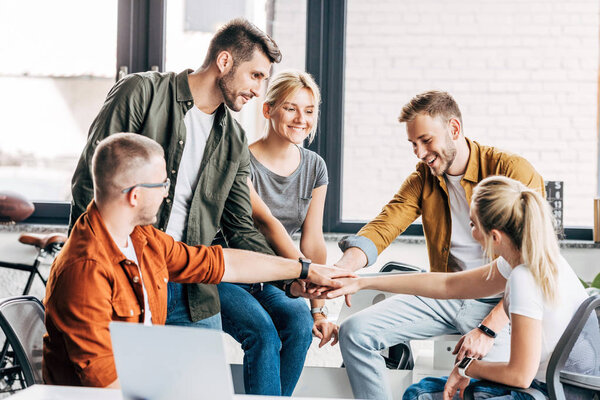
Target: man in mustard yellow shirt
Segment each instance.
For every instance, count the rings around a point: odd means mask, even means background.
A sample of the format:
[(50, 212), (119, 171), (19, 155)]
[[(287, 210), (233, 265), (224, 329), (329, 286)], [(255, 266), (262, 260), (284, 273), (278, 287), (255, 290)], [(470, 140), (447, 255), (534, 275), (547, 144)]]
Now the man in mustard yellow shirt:
[[(394, 197), (371, 222), (366, 225), (354, 236), (344, 238), (340, 243), (343, 255), (336, 265), (353, 271), (374, 263), (378, 255), (420, 215), (428, 251), (431, 272), (458, 271), (477, 267), (486, 264), (482, 248), (471, 236), (469, 209), (473, 188), (487, 176), (502, 175), (518, 180), (544, 194), (544, 181), (530, 163), (520, 156), (479, 144), (466, 138), (463, 133), (461, 112), (455, 100), (446, 92), (430, 91), (416, 96), (403, 107), (399, 121), (406, 124), (407, 136), (419, 161), (414, 172), (406, 179)], [(508, 361), (509, 350), (508, 318), (503, 310), (500, 293), (497, 297), (474, 300), (439, 300), (407, 295), (397, 295), (353, 315), (341, 324), (339, 340), (342, 354), (355, 397), (369, 399), (392, 399), (390, 386), (386, 379), (385, 362), (379, 351), (401, 342), (448, 334), (464, 334), (455, 350), (459, 359), (466, 356), (494, 361)]]

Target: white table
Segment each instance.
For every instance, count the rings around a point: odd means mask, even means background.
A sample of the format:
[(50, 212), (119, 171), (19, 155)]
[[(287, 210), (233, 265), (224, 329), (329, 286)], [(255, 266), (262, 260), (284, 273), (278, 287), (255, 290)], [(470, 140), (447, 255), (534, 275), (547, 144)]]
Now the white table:
[[(61, 386), (45, 385), (35, 385), (17, 393), (9, 398), (11, 400), (79, 400), (83, 399), (88, 400), (122, 400), (121, 390), (115, 389), (92, 388)], [(268, 400), (281, 399), (280, 397), (264, 396), (234, 395), (233, 400)], [(300, 400), (326, 400), (315, 398), (294, 398)], [(228, 400), (226, 399), (210, 399), (213, 400)]]

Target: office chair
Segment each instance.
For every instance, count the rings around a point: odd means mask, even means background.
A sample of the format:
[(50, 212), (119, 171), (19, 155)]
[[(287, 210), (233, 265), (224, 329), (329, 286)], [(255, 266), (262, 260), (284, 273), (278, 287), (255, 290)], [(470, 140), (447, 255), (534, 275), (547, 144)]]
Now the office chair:
[[(600, 295), (588, 297), (579, 307), (558, 342), (550, 358), (546, 374), (546, 382), (550, 400), (596, 399), (600, 394)], [(527, 394), (536, 400), (545, 400), (546, 398), (541, 392), (534, 388), (521, 389), (487, 381), (479, 381), (468, 386), (464, 394), (464, 400), (473, 400), (475, 390), (482, 386), (491, 386)]]
[(38, 299), (32, 296), (17, 296), (0, 300), (0, 327), (6, 339), (0, 354), (0, 390), (6, 392), (12, 392), (36, 384), (43, 384), (42, 371), (42, 340), (46, 331), (44, 321), (44, 307)]
[[(409, 343), (406, 343), (400, 343), (390, 347), (388, 350), (388, 356), (384, 357), (387, 369), (414, 369), (414, 362)], [(426, 271), (421, 268), (401, 262), (394, 261), (390, 261), (381, 268), (379, 272), (392, 272), (396, 271), (422, 273)]]

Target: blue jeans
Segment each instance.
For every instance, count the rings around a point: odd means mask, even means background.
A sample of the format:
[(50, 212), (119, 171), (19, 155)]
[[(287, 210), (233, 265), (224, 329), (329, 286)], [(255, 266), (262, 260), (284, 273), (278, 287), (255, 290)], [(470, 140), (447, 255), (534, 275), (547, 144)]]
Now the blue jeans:
[[(341, 323), (339, 335), (340, 349), (355, 398), (366, 399), (387, 400), (392, 399), (391, 386), (387, 379), (385, 362), (379, 351), (396, 344), (414, 339), (423, 339), (446, 334), (464, 334), (475, 328), (495, 305), (473, 300), (440, 300), (408, 295), (396, 295), (352, 315)], [(493, 347), (485, 358), (486, 361), (508, 361), (510, 349), (510, 338), (507, 325), (498, 335)]]
[(223, 329), (241, 344), (244, 354), (243, 365), (245, 390), (247, 394), (286, 396), (291, 396), (302, 371), (307, 352), (312, 340), (312, 332), (313, 320), (305, 300), (288, 298), (281, 289), (266, 283), (261, 290), (261, 284), (241, 284), (221, 283), (218, 285), (221, 307)]
[[(402, 398), (404, 400), (443, 400), (443, 390), (448, 377), (437, 378), (429, 377), (422, 379), (419, 383), (411, 385), (405, 392)], [(520, 400), (531, 400), (531, 396), (518, 392), (512, 392), (499, 388), (485, 387), (481, 387), (474, 392), (476, 400), (482, 399), (505, 400), (513, 399)], [(531, 387), (539, 390), (547, 396), (547, 392), (546, 385), (536, 380), (533, 380)], [(459, 399), (458, 392), (453, 399)], [(478, 381), (471, 378), (471, 383)]]
[(213, 316), (207, 318), (193, 323), (190, 316), (186, 290), (183, 284), (168, 282), (168, 303), (166, 325), (170, 325), (185, 326), (218, 330), (222, 330), (221, 323), (221, 316), (219, 312)]

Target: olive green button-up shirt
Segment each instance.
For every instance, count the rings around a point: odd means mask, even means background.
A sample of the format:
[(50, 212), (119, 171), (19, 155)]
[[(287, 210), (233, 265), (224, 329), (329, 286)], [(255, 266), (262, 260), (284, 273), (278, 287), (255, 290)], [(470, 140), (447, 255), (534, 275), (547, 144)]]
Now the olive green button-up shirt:
[[(126, 132), (139, 133), (156, 141), (164, 148), (168, 175), (172, 183), (169, 194), (159, 210), (157, 228), (164, 231), (167, 226), (172, 207), (179, 166), (186, 141), (185, 114), (194, 104), (188, 81), (189, 69), (178, 74), (153, 72), (131, 74), (120, 80), (110, 91), (98, 115), (91, 125), (87, 141), (72, 180), (71, 228), (93, 198), (93, 188), (91, 176), (91, 161), (95, 148), (100, 141), (113, 133)], [(249, 151), (244, 131), (223, 103), (216, 111), (213, 127), (207, 141), (200, 167), (200, 177), (190, 205), (186, 230), (182, 241), (190, 245), (210, 245), (220, 228), (229, 247), (274, 254), (266, 240), (254, 227), (247, 179), (250, 171)], [(217, 289), (215, 285), (188, 284), (187, 289), (191, 318), (195, 321), (209, 317), (219, 312), (220, 306)]]
[[(366, 225), (356, 234), (360, 237), (368, 239), (373, 243), (348, 245), (363, 248), (368, 255), (369, 249), (374, 243), (378, 255), (419, 216), (421, 216), (424, 234), (426, 240), (431, 272), (450, 272), (449, 261), (451, 234), (451, 216), (446, 183), (443, 176), (435, 176), (424, 162), (419, 162), (414, 172), (405, 180), (392, 200), (384, 206), (379, 215)], [(517, 180), (544, 195), (544, 183), (542, 178), (528, 161), (517, 155), (499, 150), (493, 147), (484, 146), (467, 139), (470, 150), (470, 155), (465, 173), (460, 183), (465, 190), (466, 200), (470, 204), (474, 187), (487, 176), (500, 175)], [(369, 265), (375, 261), (376, 255), (369, 257)]]

